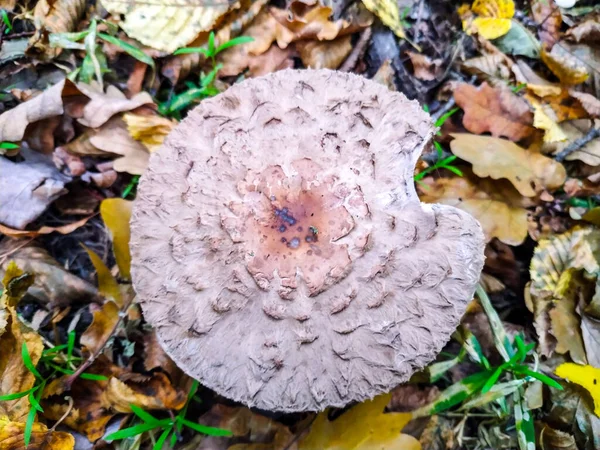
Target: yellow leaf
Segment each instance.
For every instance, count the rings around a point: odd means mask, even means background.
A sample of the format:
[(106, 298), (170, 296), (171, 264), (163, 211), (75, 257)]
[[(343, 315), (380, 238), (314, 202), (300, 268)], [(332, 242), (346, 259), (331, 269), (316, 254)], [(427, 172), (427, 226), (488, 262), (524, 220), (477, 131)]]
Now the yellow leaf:
[(119, 308), (113, 301), (108, 301), (98, 310), (93, 313), (93, 320), (91, 324), (81, 337), (81, 343), (91, 354), (97, 354), (106, 343), (111, 334), (114, 332), (119, 320)]
[(588, 79), (589, 75), (586, 65), (574, 55), (560, 45), (555, 45), (550, 53), (542, 49), (541, 56), (542, 60), (550, 70), (559, 78), (562, 83), (572, 85), (580, 84), (584, 82)]
[(462, 133), (451, 134), (454, 140), (450, 143), (453, 153), (457, 156), (473, 164), (473, 172), (480, 177), (490, 177), (494, 179), (507, 178), (521, 194), (527, 197), (532, 197), (547, 189), (551, 190), (561, 187), (566, 178), (565, 168), (559, 163), (539, 153), (527, 150), (508, 140), (486, 136), (481, 136)]
[(140, 142), (151, 152), (155, 151), (163, 143), (164, 139), (178, 122), (155, 115), (147, 116), (128, 113), (123, 115), (123, 119), (132, 138)]
[(472, 7), (472, 11), (476, 14), (483, 17), (487, 17), (511, 19), (515, 13), (515, 6), (513, 0), (474, 0)]
[(150, 47), (170, 53), (181, 47), (188, 46), (201, 32), (211, 30), (216, 21), (228, 11), (230, 7), (228, 2), (210, 2), (208, 6), (196, 6), (201, 3), (194, 3), (187, 0), (157, 0), (152, 2), (112, 0), (102, 0), (102, 5), (112, 14), (116, 16), (123, 14), (124, 18), (120, 24), (127, 35)]
[(534, 109), (534, 127), (545, 131), (544, 137), (543, 139), (544, 143), (553, 143), (566, 141), (567, 137), (565, 133), (557, 122), (550, 117), (550, 115), (554, 115), (551, 109), (545, 109), (543, 105), (539, 102), (530, 100)]
[(333, 421), (329, 421), (327, 411), (320, 413), (312, 424), (310, 432), (299, 444), (299, 450), (390, 450), (398, 449), (409, 450), (420, 450), (421, 446), (418, 440), (408, 435), (401, 434), (401, 430), (412, 418), (411, 413), (391, 413), (385, 414), (384, 410), (391, 398), (391, 394), (385, 394), (355, 406)]
[(98, 255), (86, 246), (81, 244), (88, 254), (97, 273), (98, 281), (98, 290), (105, 298), (114, 300), (117, 304), (122, 305), (122, 299), (119, 286), (109, 269)]
[(123, 199), (115, 198), (103, 200), (100, 206), (101, 217), (111, 233), (113, 242), (113, 248), (120, 274), (123, 278), (130, 279), (131, 256), (129, 248), (130, 232), (130, 228), (129, 223), (131, 218), (132, 202)]
[(404, 30), (401, 23), (398, 3), (394, 0), (363, 0), (363, 3), (367, 9), (379, 17), (380, 20), (387, 26), (400, 38), (405, 38)]
[(555, 373), (559, 377), (563, 378), (572, 383), (578, 384), (587, 390), (592, 396), (594, 403), (594, 413), (600, 418), (600, 369), (589, 365), (580, 365), (572, 363), (564, 363), (556, 368)]
[(75, 443), (75, 438), (69, 433), (65, 432), (49, 431), (45, 424), (35, 422), (32, 427), (31, 438), (29, 445), (25, 446), (24, 439), (25, 423), (11, 421), (5, 416), (0, 417), (0, 450), (73, 450)]
[(468, 29), (469, 33), (476, 32), (486, 39), (496, 39), (504, 35), (510, 31), (511, 25), (511, 19), (481, 17), (476, 17), (471, 23)]

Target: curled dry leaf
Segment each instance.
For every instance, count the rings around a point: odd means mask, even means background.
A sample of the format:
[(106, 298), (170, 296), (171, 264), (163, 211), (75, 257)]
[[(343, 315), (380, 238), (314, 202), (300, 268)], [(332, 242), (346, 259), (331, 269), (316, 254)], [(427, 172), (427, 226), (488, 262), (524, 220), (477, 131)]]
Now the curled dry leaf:
[(69, 411), (69, 406), (56, 400), (55, 396), (64, 392), (67, 376), (53, 380), (45, 389), (43, 395), (44, 416), (51, 420), (58, 420), (68, 411), (64, 424), (77, 431), (83, 433), (93, 442), (102, 437), (108, 421), (118, 413), (130, 413), (132, 404), (146, 410), (178, 410), (184, 406), (186, 399), (185, 393), (174, 388), (166, 375), (160, 372), (154, 373), (150, 377), (140, 376), (111, 364), (106, 358), (100, 357), (90, 366), (86, 372), (106, 376), (108, 380), (88, 380), (77, 378), (73, 383), (69, 394), (74, 400), (73, 408)]
[(559, 39), (560, 35), (560, 30), (562, 23), (562, 17), (561, 10), (557, 6), (553, 0), (535, 0), (531, 2), (531, 9), (534, 20), (538, 26), (538, 35), (544, 46), (549, 51)]
[(132, 202), (123, 199), (115, 198), (110, 199), (105, 199), (100, 206), (100, 211), (102, 218), (112, 237), (113, 245), (113, 249), (120, 274), (124, 278), (130, 278), (131, 257), (129, 248), (130, 232), (130, 228), (129, 223), (131, 218)]
[(122, 117), (132, 138), (140, 142), (151, 152), (155, 151), (163, 142), (165, 138), (177, 123), (176, 121), (161, 117), (157, 115), (140, 115), (128, 113)]
[[(66, 306), (78, 302), (87, 302), (100, 299), (96, 288), (86, 281), (70, 273), (57, 261), (49, 255), (47, 251), (33, 243), (23, 246), (23, 240), (5, 239), (0, 245), (0, 254), (10, 254), (8, 261), (13, 261), (25, 271), (35, 276), (35, 281), (29, 289), (28, 294), (34, 297), (40, 302), (54, 306)], [(0, 268), (8, 271), (9, 262), (4, 262)]]
[(384, 394), (356, 405), (333, 421), (328, 420), (328, 411), (321, 412), (312, 424), (308, 435), (299, 442), (299, 450), (309, 450), (318, 449), (329, 450), (346, 449), (350, 450), (369, 449), (387, 449), (420, 450), (420, 443), (412, 436), (400, 433), (403, 428), (412, 418), (411, 413), (383, 413), (391, 398), (391, 394)]
[[(463, 21), (463, 28), (468, 34), (477, 33), (486, 39), (496, 39), (506, 34), (511, 28), (511, 20), (515, 12), (514, 4), (512, 0), (475, 0), (470, 10), (466, 7), (460, 7), (459, 12)], [(473, 18), (473, 13), (478, 16)]]
[(307, 68), (318, 69), (337, 69), (350, 53), (352, 49), (350, 34), (330, 41), (300, 41), (296, 43), (296, 47), (299, 52), (301, 60)]
[(419, 79), (427, 81), (434, 81), (440, 74), (441, 70), (442, 60), (438, 59), (433, 60), (426, 55), (420, 53), (409, 51), (407, 53), (413, 66), (414, 76)]
[(0, 449), (5, 450), (72, 450), (75, 445), (75, 439), (72, 434), (67, 432), (48, 430), (47, 426), (38, 422), (33, 423), (31, 431), (29, 445), (25, 447), (25, 431), (26, 423), (11, 421), (5, 417), (0, 417)]
[(430, 177), (423, 179), (424, 186), (419, 189), (421, 200), (428, 203), (439, 203), (454, 206), (463, 210), (477, 218), (481, 225), (488, 241), (495, 237), (510, 245), (520, 245), (527, 236), (527, 210), (523, 208), (522, 196), (506, 181), (494, 182), (489, 179), (478, 179), (466, 177), (441, 178), (434, 179)]
[(485, 81), (478, 89), (466, 83), (461, 83), (454, 89), (454, 97), (458, 105), (465, 111), (463, 124), (467, 130), (477, 134), (488, 132), (497, 137), (503, 136), (516, 141), (520, 140), (530, 135), (534, 130), (532, 126), (533, 118), (528, 103), (505, 86), (490, 87)]
[[(34, 374), (25, 366), (22, 356), (22, 348), (25, 343), (34, 366), (40, 359), (43, 349), (42, 339), (38, 334), (21, 323), (17, 316), (16, 305), (33, 281), (33, 277), (25, 273), (12, 261), (8, 266), (3, 278), (3, 292), (0, 298), (0, 312), (3, 312), (4, 330), (0, 330), (0, 396), (26, 391), (33, 387), (35, 380)], [(25, 422), (31, 407), (27, 396), (18, 399), (0, 402), (0, 419), (17, 422)], [(0, 420), (0, 436), (2, 436), (2, 424)]]
[(102, 5), (114, 16), (125, 15), (120, 24), (127, 35), (150, 47), (170, 53), (191, 43), (201, 32), (211, 30), (216, 21), (229, 11), (231, 5), (227, 2), (210, 2), (205, 5), (197, 4), (192, 4), (187, 0), (159, 0), (151, 3), (140, 1), (125, 2), (118, 0), (101, 0)]
[(600, 22), (597, 17), (593, 17), (595, 18), (588, 19), (570, 28), (567, 32), (567, 36), (571, 37), (577, 42), (583, 42), (587, 41), (592, 42), (596, 42), (600, 41)]
[(540, 193), (544, 190), (552, 190), (561, 187), (566, 179), (566, 169), (559, 163), (539, 153), (527, 150), (508, 140), (485, 136), (479, 136), (461, 133), (451, 135), (454, 139), (450, 145), (454, 154), (472, 164), (474, 173), (481, 177), (489, 176), (494, 179), (507, 178), (521, 194), (527, 197), (532, 197)]
[[(593, 126), (596, 128), (600, 127), (600, 120), (581, 119), (561, 123), (561, 129), (564, 133), (566, 137), (564, 142), (549, 144), (544, 145), (543, 150), (548, 153), (558, 154), (576, 140), (581, 138), (587, 134)], [(565, 160), (579, 160), (591, 166), (600, 166), (600, 139), (596, 138), (587, 143), (577, 150), (569, 154)]]
[(93, 214), (78, 221), (65, 225), (55, 227), (49, 226), (43, 226), (36, 230), (18, 230), (7, 227), (0, 224), (0, 233), (14, 238), (35, 237), (56, 232), (64, 235), (72, 232), (86, 224), (93, 216)]
[(119, 307), (112, 301), (108, 301), (100, 308), (93, 312), (93, 320), (91, 324), (81, 337), (81, 343), (90, 354), (98, 354), (104, 346), (110, 337), (114, 332), (119, 320)]
[(560, 43), (556, 43), (550, 52), (542, 50), (541, 55), (542, 60), (550, 70), (559, 78), (562, 83), (569, 85), (574, 85), (583, 83), (588, 79), (589, 75), (588, 69), (584, 63), (565, 47)]
[(21, 153), (26, 159), (18, 163), (0, 156), (0, 209), (0, 223), (16, 228), (22, 229), (41, 215), (52, 202), (67, 192), (65, 185), (71, 178), (59, 172), (53, 164), (51, 158), (28, 149), (23, 149)]
[(154, 106), (152, 98), (148, 93), (142, 92), (129, 99), (123, 93), (113, 86), (108, 86), (105, 93), (102, 88), (96, 85), (88, 85), (81, 83), (77, 86), (90, 100), (83, 109), (83, 116), (77, 121), (86, 127), (97, 128), (103, 125), (113, 116), (121, 112), (130, 111), (144, 105), (149, 105)]

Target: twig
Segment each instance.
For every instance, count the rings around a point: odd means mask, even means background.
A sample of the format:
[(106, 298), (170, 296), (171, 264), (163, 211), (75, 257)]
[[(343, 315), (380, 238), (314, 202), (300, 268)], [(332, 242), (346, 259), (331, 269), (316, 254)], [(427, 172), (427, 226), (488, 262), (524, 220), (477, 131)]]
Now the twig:
[(454, 107), (456, 103), (454, 97), (451, 97), (445, 105), (433, 114), (432, 113), (432, 118), (435, 122), (440, 119), (440, 118)]
[(70, 396), (66, 396), (65, 398), (67, 399), (69, 403), (67, 409), (63, 415), (60, 418), (52, 427), (49, 431), (51, 432), (55, 431), (56, 427), (69, 415), (72, 410), (74, 405), (74, 401), (72, 397)]
[(600, 128), (595, 128), (591, 127), (587, 134), (576, 140), (569, 145), (555, 156), (556, 161), (560, 162), (564, 161), (566, 157), (583, 147), (595, 138), (600, 137)]
[(366, 47), (371, 37), (372, 31), (370, 26), (361, 33), (359, 38), (351, 52), (339, 68), (338, 70), (346, 72), (351, 71), (356, 65), (366, 50)]

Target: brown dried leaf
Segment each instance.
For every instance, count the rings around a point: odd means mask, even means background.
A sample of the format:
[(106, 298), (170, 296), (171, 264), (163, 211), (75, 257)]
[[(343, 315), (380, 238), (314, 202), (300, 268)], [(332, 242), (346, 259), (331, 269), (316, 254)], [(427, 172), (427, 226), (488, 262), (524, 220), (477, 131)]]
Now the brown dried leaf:
[(509, 88), (500, 86), (492, 87), (484, 82), (479, 89), (466, 83), (461, 83), (455, 88), (454, 95), (457, 104), (465, 111), (463, 124), (467, 130), (477, 134), (488, 132), (497, 137), (503, 136), (515, 141), (519, 141), (533, 132), (533, 117), (526, 101), (513, 93)]
[(91, 99), (83, 109), (83, 116), (77, 121), (86, 127), (97, 128), (103, 125), (113, 116), (121, 112), (131, 111), (141, 106), (145, 105), (155, 107), (152, 97), (147, 92), (142, 92), (129, 99), (123, 93), (113, 86), (108, 86), (105, 93), (96, 85), (86, 85), (81, 83), (76, 87), (82, 92)]
[(172, 380), (181, 378), (182, 372), (164, 350), (157, 339), (156, 331), (152, 329), (152, 331), (144, 335), (144, 348), (145, 352), (144, 363), (144, 368), (149, 371), (159, 368), (169, 375)]
[(375, 74), (372, 79), (377, 82), (387, 87), (391, 91), (397, 91), (394, 79), (395, 73), (390, 59), (386, 59), (381, 65)]
[(463, 62), (462, 66), (465, 71), (470, 74), (476, 75), (484, 80), (489, 81), (492, 85), (496, 84), (498, 80), (508, 80), (511, 75), (511, 70), (512, 64), (508, 64), (506, 56), (498, 53), (489, 54), (469, 59)]
[[(28, 294), (33, 296), (40, 302), (52, 305), (66, 306), (76, 302), (86, 302), (99, 299), (97, 288), (86, 281), (66, 271), (64, 267), (49, 255), (46, 250), (31, 243), (24, 245), (22, 240), (10, 239), (4, 239), (0, 245), (0, 254), (10, 254), (9, 261), (15, 261), (25, 272), (35, 275), (35, 283), (28, 289)], [(3, 260), (0, 271), (7, 270), (8, 262)]]
[(600, 118), (600, 100), (593, 95), (587, 93), (575, 91), (572, 88), (569, 92), (571, 96), (579, 101), (581, 105), (590, 116), (594, 118)]
[(443, 60), (439, 59), (433, 60), (425, 54), (409, 51), (407, 53), (413, 66), (414, 76), (419, 79), (427, 81), (433, 81), (441, 74)]
[(527, 197), (532, 197), (540, 193), (544, 190), (552, 190), (560, 187), (566, 179), (566, 172), (564, 167), (559, 163), (541, 154), (529, 151), (508, 140), (485, 136), (479, 136), (462, 133), (450, 135), (455, 138), (450, 144), (454, 154), (461, 158), (473, 164), (473, 170), (475, 174), (481, 177), (489, 176), (495, 179), (507, 178), (514, 185), (521, 194)]
[(534, 21), (538, 24), (538, 36), (546, 49), (550, 50), (559, 39), (560, 35), (560, 30), (562, 23), (562, 16), (560, 8), (555, 4), (554, 0), (535, 0), (531, 2), (531, 9)]
[(542, 50), (541, 55), (542, 60), (550, 70), (559, 78), (562, 83), (569, 85), (574, 85), (583, 83), (588, 79), (589, 73), (586, 65), (568, 50), (559, 43), (553, 46), (552, 50), (549, 52)]
[(337, 69), (351, 52), (352, 48), (350, 34), (330, 41), (300, 41), (296, 43), (296, 48), (299, 52), (301, 60), (307, 68), (318, 69)]
[(31, 430), (29, 446), (25, 446), (25, 423), (13, 421), (11, 421), (4, 417), (0, 417), (0, 449), (5, 450), (73, 450), (75, 443), (75, 439), (70, 433), (58, 431), (49, 431), (46, 425), (38, 422), (34, 422)]
[(462, 177), (433, 179), (429, 177), (422, 180), (427, 187), (420, 188), (420, 197), (423, 202), (432, 203), (439, 203), (457, 207), (473, 215), (481, 224), (488, 241), (495, 237), (510, 245), (520, 245), (527, 236), (527, 211), (522, 207), (520, 194), (507, 182), (501, 181), (493, 181), (489, 179), (476, 180), (466, 176)]
[(93, 321), (81, 337), (81, 343), (90, 354), (97, 354), (101, 350), (115, 330), (119, 320), (119, 308), (115, 302), (111, 301), (107, 301), (102, 307), (93, 313)]
[(52, 233), (57, 232), (64, 235), (72, 232), (84, 225), (94, 216), (92, 215), (75, 222), (69, 224), (56, 227), (47, 226), (43, 226), (37, 230), (18, 230), (7, 227), (0, 224), (0, 233), (14, 238), (25, 237), (35, 237)]
[(249, 76), (258, 77), (273, 72), (286, 69), (292, 69), (294, 66), (294, 57), (298, 55), (294, 45), (290, 45), (285, 49), (280, 49), (275, 43), (265, 52), (256, 56), (250, 56), (247, 64)]
[(570, 28), (567, 32), (567, 36), (571, 37), (577, 42), (588, 41), (595, 42), (600, 41), (600, 22), (597, 17), (593, 17), (582, 22), (575, 26)]
[(532, 69), (531, 69), (527, 63), (519, 60), (512, 68), (518, 83), (526, 83), (529, 90), (539, 97), (542, 97), (554, 95), (560, 95), (563, 89), (559, 84), (549, 82), (549, 81), (542, 77)]

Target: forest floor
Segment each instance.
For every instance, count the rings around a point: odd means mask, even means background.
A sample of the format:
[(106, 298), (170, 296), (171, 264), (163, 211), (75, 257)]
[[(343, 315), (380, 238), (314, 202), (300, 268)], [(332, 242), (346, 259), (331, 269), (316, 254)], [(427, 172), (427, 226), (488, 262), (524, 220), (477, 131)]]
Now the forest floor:
[[(0, 449), (88, 450), (93, 448), (282, 450), (337, 449), (522, 449), (600, 449), (600, 292), (596, 292), (600, 263), (600, 10), (596, 1), (556, 0), (475, 0), (472, 4), (437, 0), (198, 0), (2, 0), (0, 14), (0, 271), (4, 279), (0, 308)], [(395, 390), (371, 401), (321, 413), (277, 414), (251, 410), (220, 396), (184, 375), (163, 351), (152, 328), (144, 320), (130, 280), (129, 220), (138, 182), (154, 150), (193, 106), (243, 80), (287, 68), (333, 68), (371, 78), (420, 102), (439, 128), (434, 145), (421, 156), (414, 174), (421, 201), (455, 206), (477, 217), (486, 235), (486, 261), (477, 293), (455, 334), (434, 363)]]

